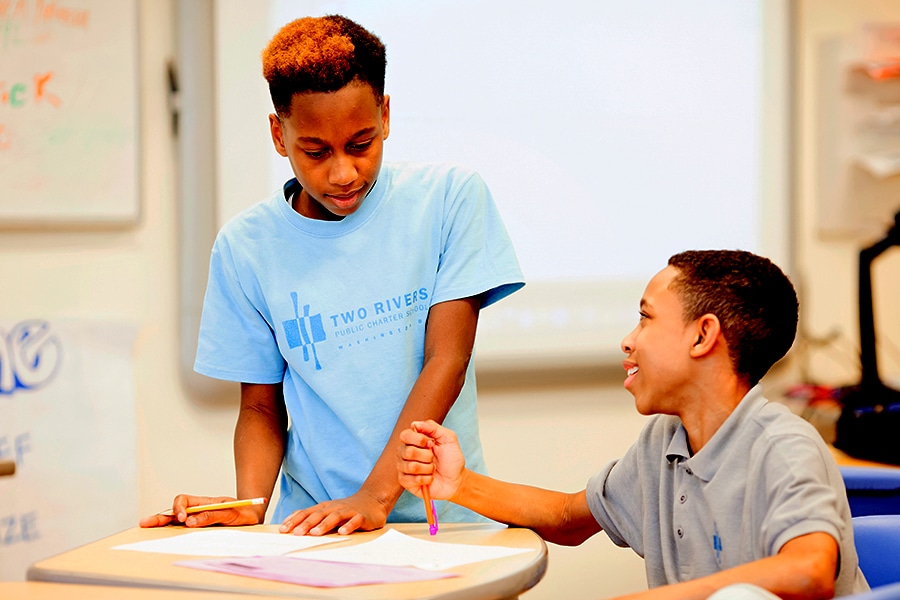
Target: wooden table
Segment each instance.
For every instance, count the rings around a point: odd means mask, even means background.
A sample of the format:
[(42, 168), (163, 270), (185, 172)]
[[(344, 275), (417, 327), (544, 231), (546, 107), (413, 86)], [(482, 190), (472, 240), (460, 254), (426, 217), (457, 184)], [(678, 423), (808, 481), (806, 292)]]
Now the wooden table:
[(271, 596), (236, 595), (232, 593), (142, 588), (129, 588), (123, 593), (123, 588), (114, 586), (58, 583), (31, 581), (0, 581), (0, 598), (6, 600), (115, 600), (195, 600), (270, 600)]
[[(36, 563), (29, 568), (27, 578), (33, 581), (226, 592), (311, 599), (409, 600), (418, 599), (463, 600), (513, 598), (537, 584), (544, 575), (547, 565), (547, 547), (537, 534), (528, 529), (508, 528), (491, 524), (457, 523), (442, 523), (437, 540), (448, 543), (491, 545), (527, 548), (530, 552), (456, 567), (451, 571), (461, 576), (443, 580), (333, 588), (319, 588), (174, 566), (173, 561), (189, 558), (179, 555), (112, 550), (117, 545), (178, 535), (186, 530), (182, 527), (143, 529), (136, 527)], [(413, 537), (429, 539), (427, 524), (392, 524), (388, 526)], [(354, 544), (372, 540), (384, 531), (354, 533), (345, 544)], [(277, 532), (277, 525), (259, 525), (243, 528), (249, 531)]]

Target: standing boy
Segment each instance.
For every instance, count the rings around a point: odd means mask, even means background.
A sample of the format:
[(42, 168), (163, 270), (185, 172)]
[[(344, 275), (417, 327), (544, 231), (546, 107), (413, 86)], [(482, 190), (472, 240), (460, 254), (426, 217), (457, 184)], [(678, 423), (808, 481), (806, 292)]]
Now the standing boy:
[(572, 494), (501, 482), (468, 470), (453, 432), (432, 422), (417, 422), (401, 434), (400, 482), (413, 493), (429, 484), (432, 498), (448, 499), (498, 521), (534, 529), (548, 541), (575, 546), (603, 529), (615, 544), (630, 547), (644, 558), (650, 597), (703, 598), (731, 584), (748, 583), (785, 598), (828, 598), (868, 589), (857, 562), (849, 508), (840, 472), (817, 431), (782, 405), (767, 402), (756, 383), (792, 346), (798, 319), (798, 300), (789, 279), (769, 260), (743, 251), (690, 251), (670, 257), (668, 266), (651, 279), (641, 300), (639, 325), (623, 340), (625, 383), (642, 415), (654, 415), (623, 458), (611, 462), (580, 492)]
[[(213, 248), (195, 369), (204, 375), (241, 382), (241, 405), (233, 440), (238, 498), (269, 497), (281, 470), (280, 499), (273, 518), (284, 532), (316, 535), (382, 527), (386, 521), (424, 520), (421, 503), (400, 488), (394, 468), (402, 423), (428, 418), (460, 429), (461, 444), (474, 459), (475, 470), (483, 470), (471, 356), (479, 311), (524, 285), (511, 243), (487, 187), (477, 174), (460, 166), (382, 163), (383, 145), (390, 132), (390, 98), (384, 94), (386, 50), (377, 37), (344, 16), (299, 19), (279, 30), (263, 53), (263, 69), (276, 111), (268, 119), (275, 150), (289, 160), (295, 177), (270, 199), (243, 212), (223, 227)], [(184, 522), (188, 527), (263, 523), (265, 506), (209, 511), (187, 516), (187, 507), (231, 498), (180, 495), (173, 501), (174, 518), (156, 514), (141, 520), (142, 527)], [(440, 517), (449, 521), (481, 518), (457, 507)]]

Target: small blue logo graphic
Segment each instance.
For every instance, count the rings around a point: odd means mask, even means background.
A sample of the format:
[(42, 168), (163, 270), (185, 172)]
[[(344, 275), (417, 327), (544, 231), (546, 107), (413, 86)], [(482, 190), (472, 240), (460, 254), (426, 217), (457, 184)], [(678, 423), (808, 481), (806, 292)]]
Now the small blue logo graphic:
[(716, 561), (721, 568), (721, 553), (723, 549), (722, 541), (718, 531), (717, 525), (714, 521), (713, 549), (714, 549), (716, 553)]
[(325, 341), (326, 337), (322, 321), (321, 314), (309, 315), (310, 304), (304, 305), (304, 313), (302, 318), (299, 313), (297, 292), (291, 292), (295, 318), (283, 322), (283, 327), (289, 348), (302, 347), (304, 360), (308, 362), (311, 354), (315, 364), (316, 370), (321, 370), (314, 343)]

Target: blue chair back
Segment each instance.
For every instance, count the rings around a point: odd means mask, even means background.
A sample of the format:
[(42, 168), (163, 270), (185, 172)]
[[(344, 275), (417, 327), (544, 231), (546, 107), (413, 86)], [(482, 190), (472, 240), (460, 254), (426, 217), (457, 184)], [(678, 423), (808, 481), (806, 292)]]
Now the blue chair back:
[(844, 597), (840, 600), (900, 600), (900, 583), (896, 583), (874, 588), (867, 592), (863, 592)]
[(870, 515), (852, 518), (855, 543), (859, 560), (859, 565), (871, 588), (897, 583), (900, 583), (900, 515)]
[(900, 469), (885, 467), (841, 466), (840, 470), (843, 477), (852, 516), (883, 515), (900, 514)]

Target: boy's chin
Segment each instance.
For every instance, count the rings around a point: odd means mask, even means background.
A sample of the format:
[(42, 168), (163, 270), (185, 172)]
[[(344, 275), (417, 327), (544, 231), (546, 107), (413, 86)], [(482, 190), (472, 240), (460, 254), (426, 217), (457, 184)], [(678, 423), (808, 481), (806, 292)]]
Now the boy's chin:
[(635, 407), (638, 413), (645, 416), (649, 416), (656, 413), (651, 404), (647, 402), (642, 402), (641, 398), (633, 394), (635, 398)]

